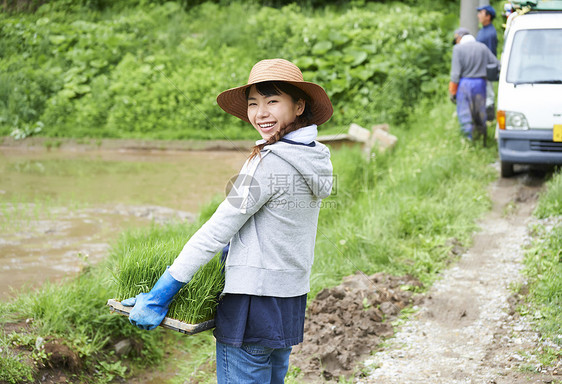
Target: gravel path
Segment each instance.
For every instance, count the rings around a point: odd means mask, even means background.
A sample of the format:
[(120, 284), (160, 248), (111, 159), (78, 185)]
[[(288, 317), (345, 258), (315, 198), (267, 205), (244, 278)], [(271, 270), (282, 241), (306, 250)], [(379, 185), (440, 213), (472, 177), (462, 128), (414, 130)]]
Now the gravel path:
[(527, 229), (540, 187), (530, 185), (528, 178), (500, 180), (492, 184), (490, 192), (494, 208), (480, 223), (481, 230), (474, 236), (474, 244), (453, 267), (443, 272), (441, 280), (437, 281), (428, 293), (425, 301), (414, 316), (404, 324), (384, 349), (365, 362), (364, 377), (355, 381), (359, 383), (448, 383), (549, 383), (561, 380), (562, 376), (553, 376), (549, 373), (525, 373), (518, 369), (523, 366), (535, 369), (541, 365), (531, 356), (526, 355), (521, 351), (530, 351), (538, 342), (538, 336), (523, 319), (519, 318), (513, 308), (517, 298), (510, 287), (524, 282), (520, 272), (524, 255), (523, 247), (529, 239)]

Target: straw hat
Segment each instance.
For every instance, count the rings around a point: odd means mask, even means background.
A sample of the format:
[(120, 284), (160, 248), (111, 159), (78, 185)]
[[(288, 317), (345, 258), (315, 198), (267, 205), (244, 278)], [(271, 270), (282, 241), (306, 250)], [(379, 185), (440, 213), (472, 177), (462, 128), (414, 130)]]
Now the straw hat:
[(269, 81), (283, 81), (291, 84), (299, 88), (309, 96), (311, 101), (310, 104), (311, 112), (313, 117), (311, 123), (319, 125), (327, 121), (333, 115), (333, 107), (327, 94), (321, 86), (310, 82), (305, 82), (301, 71), (295, 64), (283, 59), (271, 59), (267, 60), (263, 60), (255, 64), (250, 73), (248, 81), (246, 85), (224, 91), (218, 95), (217, 102), (223, 110), (249, 123), (247, 115), (247, 108), (246, 89), (252, 85), (257, 83)]

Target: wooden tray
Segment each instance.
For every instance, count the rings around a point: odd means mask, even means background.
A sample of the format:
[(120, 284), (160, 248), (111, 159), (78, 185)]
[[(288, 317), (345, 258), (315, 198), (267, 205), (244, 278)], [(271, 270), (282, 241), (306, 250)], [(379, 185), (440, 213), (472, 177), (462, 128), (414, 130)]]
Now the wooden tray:
[[(172, 330), (182, 333), (190, 335), (198, 333), (215, 327), (215, 323), (214, 319), (209, 320), (201, 323), (194, 324), (190, 324), (182, 322), (178, 320), (167, 317), (165, 317), (160, 326)], [(128, 307), (124, 306), (118, 301), (113, 299), (109, 299), (107, 303), (111, 311), (128, 317), (133, 307)]]

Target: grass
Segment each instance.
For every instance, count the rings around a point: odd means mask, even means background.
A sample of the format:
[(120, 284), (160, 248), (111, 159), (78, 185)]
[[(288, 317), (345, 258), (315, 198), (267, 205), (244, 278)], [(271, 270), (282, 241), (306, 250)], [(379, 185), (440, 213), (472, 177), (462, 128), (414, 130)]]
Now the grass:
[(562, 242), (562, 221), (558, 220), (562, 213), (560, 203), (562, 195), (562, 173), (558, 172), (547, 184), (546, 192), (540, 196), (535, 215), (540, 218), (555, 218), (552, 222), (538, 224), (534, 229), (533, 241), (525, 256), (525, 272), (528, 278), (529, 294), (526, 299), (527, 303), (521, 309), (522, 313), (533, 317), (533, 321), (540, 332), (542, 344), (537, 350), (541, 364), (550, 365), (562, 359)]
[(560, 171), (549, 181), (546, 192), (540, 198), (535, 212), (535, 216), (539, 218), (544, 218), (552, 216), (557, 216), (562, 215), (562, 178)]
[(187, 382), (191, 383), (206, 384), (211, 384), (216, 383), (215, 365), (216, 353), (214, 338), (211, 331), (207, 331), (200, 334), (196, 337), (189, 338), (182, 343), (184, 349), (193, 352), (187, 359), (173, 357), (175, 368), (177, 374), (167, 384), (183, 384)]
[(33, 368), (29, 365), (22, 362), (23, 358), (21, 354), (13, 353), (8, 348), (9, 343), (6, 338), (0, 336), (0, 382), (4, 382), (14, 384), (28, 381), (32, 381), (33, 375)]
[[(156, 363), (163, 355), (159, 338), (130, 326), (125, 318), (110, 313), (105, 305), (112, 292), (112, 286), (107, 269), (102, 266), (96, 266), (85, 270), (78, 278), (62, 283), (46, 283), (39, 290), (20, 294), (15, 300), (5, 303), (0, 303), (0, 323), (16, 322), (22, 319), (33, 319), (31, 328), (27, 331), (32, 338), (52, 336), (61, 339), (82, 358), (84, 365), (83, 371), (75, 375), (75, 379), (84, 382), (104, 382), (90, 380), (94, 372), (106, 372), (110, 368), (112, 345), (118, 340), (130, 338), (143, 345), (143, 349), (135, 364), (142, 367), (148, 363), (143, 357), (149, 356)], [(0, 338), (5, 340), (9, 335), (1, 334)], [(33, 354), (40, 351), (32, 346)], [(17, 369), (12, 369), (10, 374), (14, 375)]]

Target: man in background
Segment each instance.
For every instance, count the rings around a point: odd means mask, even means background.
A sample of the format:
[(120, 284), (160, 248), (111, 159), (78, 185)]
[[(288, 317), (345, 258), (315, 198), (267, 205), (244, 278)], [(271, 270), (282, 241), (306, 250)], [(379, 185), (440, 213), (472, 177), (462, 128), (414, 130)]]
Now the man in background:
[(472, 140), (474, 130), (486, 135), (486, 86), (487, 64), (494, 64), (499, 65), (498, 61), (486, 45), (477, 41), (466, 28), (460, 28), (455, 31), (454, 42), (449, 90), (451, 100), (457, 104), (457, 113), (462, 132), (468, 139)]
[(477, 13), (478, 20), (482, 27), (479, 31), (476, 37), (476, 40), (483, 43), (491, 50), (493, 54), (497, 57), (497, 45), (498, 43), (497, 32), (495, 28), (492, 23), (493, 19), (496, 17), (496, 13), (493, 7), (489, 5), (485, 5), (487, 6), (477, 7), (478, 15)]
[[(495, 9), (489, 5), (477, 7), (477, 14), (478, 20), (482, 27), (479, 31), (476, 37), (476, 40), (486, 45), (497, 58), (497, 45), (498, 43), (497, 32), (492, 22), (496, 15)], [(490, 121), (494, 120), (495, 116), (495, 95), (492, 82), (488, 80), (486, 84), (486, 108), (487, 120)]]

